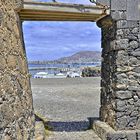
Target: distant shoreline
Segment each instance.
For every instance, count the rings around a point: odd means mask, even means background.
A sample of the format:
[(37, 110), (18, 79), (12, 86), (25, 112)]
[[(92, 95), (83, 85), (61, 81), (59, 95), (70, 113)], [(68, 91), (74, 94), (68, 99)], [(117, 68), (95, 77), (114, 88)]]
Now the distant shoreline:
[(64, 57), (59, 58), (55, 60), (40, 60), (28, 61), (29, 64), (73, 64), (73, 63), (77, 64), (80, 63), (78, 64), (83, 63), (94, 63), (101, 62), (101, 52), (93, 51), (81, 51), (79, 52), (78, 52), (70, 56)]
[(28, 64), (90, 64), (102, 62), (99, 60), (98, 61), (86, 62), (68, 62), (70, 63), (66, 62), (62, 62), (56, 61), (58, 62), (54, 61), (56, 62), (50, 61), (52, 62), (48, 61), (28, 61)]

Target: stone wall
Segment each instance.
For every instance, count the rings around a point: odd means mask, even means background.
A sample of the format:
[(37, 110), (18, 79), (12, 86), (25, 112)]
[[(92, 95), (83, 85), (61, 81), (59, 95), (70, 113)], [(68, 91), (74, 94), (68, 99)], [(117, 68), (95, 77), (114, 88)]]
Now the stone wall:
[(20, 21), (17, 13), (20, 9), (22, 6), (22, 1), (20, 0), (0, 0), (0, 139), (3, 140), (30, 140), (32, 137), (34, 130), (34, 119), (32, 102), (32, 98), (30, 86), (28, 70), (27, 71), (26, 57), (24, 48), (24, 44), (22, 41), (22, 34), (20, 26)]
[(102, 60), (102, 65), (101, 98), (101, 105), (100, 116), (102, 121), (107, 122), (110, 126), (116, 130), (125, 130), (140, 129), (140, 30), (140, 21), (130, 21), (126, 20), (126, 15), (125, 11), (111, 11), (111, 16), (103, 19), (98, 22), (98, 24), (102, 29), (102, 46), (103, 50), (102, 55), (103, 59)]

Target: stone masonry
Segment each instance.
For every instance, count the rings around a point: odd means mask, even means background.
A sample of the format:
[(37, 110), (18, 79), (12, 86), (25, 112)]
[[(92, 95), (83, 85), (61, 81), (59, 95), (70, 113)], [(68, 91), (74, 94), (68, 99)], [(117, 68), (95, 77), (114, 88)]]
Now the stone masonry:
[[(101, 20), (97, 22), (98, 26), (102, 28), (102, 64), (101, 97), (100, 119), (104, 123), (103, 125), (96, 123), (96, 129), (103, 133), (108, 130), (111, 130), (103, 136), (99, 135), (104, 140), (140, 140), (140, 0), (96, 0), (101, 4), (109, 6), (110, 11), (110, 15), (101, 19)], [(34, 130), (34, 117), (31, 90), (24, 45), (20, 19), (18, 13), (21, 9), (23, 5), (22, 0), (0, 0), (0, 63), (0, 133), (0, 140), (30, 140), (33, 138)], [(105, 129), (101, 127), (107, 125)]]
[[(135, 8), (137, 11), (138, 4), (137, 6), (136, 4), (134, 9), (132, 2), (135, 3), (135, 1), (130, 1), (124, 0), (111, 0), (110, 7), (111, 11), (109, 16), (102, 19), (97, 23), (100, 28), (101, 26), (102, 32), (102, 74), (101, 79), (102, 77), (101, 84), (101, 100), (100, 119), (107, 124), (116, 131), (116, 135), (115, 133), (107, 135), (106, 140), (140, 140), (140, 131), (139, 133), (140, 127), (140, 22), (139, 17), (136, 21), (132, 15), (133, 14), (129, 14), (130, 8), (131, 6), (132, 10), (135, 14)], [(139, 0), (135, 0), (138, 2), (140, 2)], [(140, 13), (140, 11), (136, 12), (136, 13)]]
[(17, 13), (22, 7), (22, 1), (20, 0), (0, 0), (0, 140), (29, 140), (32, 138), (34, 130), (34, 118), (32, 102), (32, 98), (29, 80), (29, 76), (27, 68), (25, 51), (24, 46), (24, 44), (22, 40), (22, 34), (20, 26), (20, 20)]
[[(139, 26), (139, 22), (132, 22), (124, 20), (114, 21), (110, 19), (110, 23), (107, 24), (103, 22), (102, 31), (102, 43), (103, 51), (102, 55), (103, 59), (102, 64), (102, 77), (101, 88), (102, 86), (101, 93), (101, 119), (106, 122), (116, 130), (140, 129), (140, 41)], [(101, 19), (106, 21), (109, 20), (109, 16), (108, 19)], [(126, 27), (122, 27), (125, 23)]]
[(98, 23), (102, 28), (102, 46), (103, 50), (102, 55), (103, 59), (102, 64), (102, 81), (101, 88), (102, 86), (101, 93), (101, 119), (106, 122), (116, 130), (133, 129), (140, 129), (140, 31), (139, 33), (140, 25), (140, 21), (128, 21), (126, 18), (126, 13), (123, 7), (123, 10), (115, 10), (117, 11), (111, 10), (111, 16), (103, 19)]

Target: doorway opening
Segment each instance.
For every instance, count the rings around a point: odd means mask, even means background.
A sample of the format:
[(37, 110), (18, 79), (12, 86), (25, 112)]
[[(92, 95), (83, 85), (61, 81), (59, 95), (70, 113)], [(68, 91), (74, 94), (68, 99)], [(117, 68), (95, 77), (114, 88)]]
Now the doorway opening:
[(101, 35), (100, 30), (95, 23), (91, 22), (58, 22), (60, 21), (52, 22), (33, 22), (23, 22), (23, 28), (24, 38), (29, 70), (31, 77), (31, 84), (33, 96), (33, 100), (35, 112), (36, 112), (47, 118), (51, 127), (53, 127), (53, 131), (66, 131), (70, 132), (77, 131), (81, 131), (85, 130), (89, 128), (89, 123), (88, 118), (95, 117), (99, 117), (100, 97), (100, 77), (101, 55), (101, 50), (100, 41)]

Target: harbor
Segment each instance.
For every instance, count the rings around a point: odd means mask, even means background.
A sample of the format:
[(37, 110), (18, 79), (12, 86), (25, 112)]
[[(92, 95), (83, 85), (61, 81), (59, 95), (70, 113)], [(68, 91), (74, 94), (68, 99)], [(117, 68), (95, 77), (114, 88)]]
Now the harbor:
[(91, 68), (96, 67), (94, 68), (98, 67), (100, 68), (101, 63), (99, 62), (95, 62), (97, 63), (79, 63), (63, 64), (31, 64), (31, 62), (28, 66), (29, 68), (29, 72), (32, 78), (58, 78), (75, 77), (80, 77), (82, 76), (82, 72), (84, 68), (89, 67), (93, 67)]

